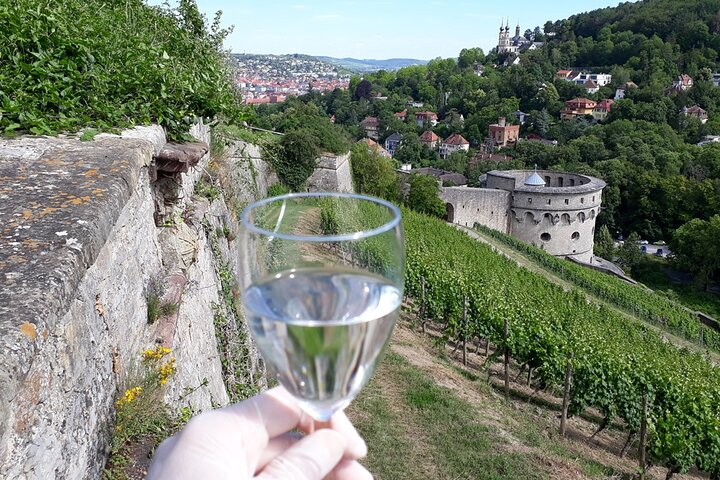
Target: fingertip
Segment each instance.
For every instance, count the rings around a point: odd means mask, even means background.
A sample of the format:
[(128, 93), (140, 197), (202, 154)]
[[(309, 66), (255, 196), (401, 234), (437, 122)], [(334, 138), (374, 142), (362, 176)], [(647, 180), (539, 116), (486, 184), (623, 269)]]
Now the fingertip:
[(347, 447), (347, 440), (342, 434), (331, 429), (320, 429), (305, 437), (290, 447), (282, 454), (276, 457), (257, 475), (256, 479), (267, 480), (285, 478), (308, 479), (323, 478), (335, 469), (338, 463), (342, 461), (343, 455)]
[(353, 459), (358, 459), (363, 458), (367, 455), (368, 451), (366, 443), (360, 435), (347, 417), (344, 412), (338, 412), (333, 417), (331, 421), (332, 428), (345, 436), (348, 445), (346, 458)]

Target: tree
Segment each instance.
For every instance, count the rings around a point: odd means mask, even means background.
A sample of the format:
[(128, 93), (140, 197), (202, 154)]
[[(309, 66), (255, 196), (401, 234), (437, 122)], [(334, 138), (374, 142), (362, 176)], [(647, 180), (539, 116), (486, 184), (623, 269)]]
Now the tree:
[(353, 93), (353, 100), (358, 100), (362, 98), (369, 99), (371, 95), (372, 87), (371, 82), (366, 79), (362, 79), (358, 84)]
[(316, 166), (316, 161), (319, 151), (313, 140), (312, 133), (304, 130), (295, 130), (285, 134), (280, 143), (280, 148), (278, 153), (272, 161), (272, 165), (281, 181), (294, 191), (298, 191), (313, 172)]
[(395, 160), (401, 164), (412, 164), (414, 168), (420, 167), (423, 159), (423, 145), (420, 141), (418, 134), (408, 134), (403, 137), (403, 141), (394, 156)]
[(408, 206), (417, 211), (429, 215), (439, 217), (443, 217), (445, 213), (445, 206), (443, 202), (439, 197), (439, 185), (436, 179), (431, 176), (416, 174), (412, 174), (410, 181), (410, 188), (407, 200)]
[(673, 235), (670, 247), (676, 258), (678, 265), (682, 268), (696, 274), (696, 279), (707, 290), (712, 276), (720, 267), (720, 221), (720, 215), (715, 215), (708, 220), (694, 219), (678, 228)]
[(632, 274), (633, 269), (637, 267), (642, 262), (643, 254), (640, 248), (640, 238), (638, 234), (633, 231), (624, 242), (622, 246), (618, 250), (617, 254), (622, 262), (624, 268), (627, 272)]
[(394, 201), (398, 200), (398, 188), (394, 164), (392, 159), (382, 156), (375, 150), (361, 142), (354, 145), (351, 150), (351, 163), (354, 185), (357, 192), (372, 195)]
[(594, 251), (595, 255), (611, 261), (615, 253), (615, 244), (607, 226), (602, 225), (595, 236)]
[(484, 54), (481, 48), (476, 47), (474, 48), (466, 48), (461, 50), (459, 56), (458, 60), (458, 64), (459, 68), (464, 69), (473, 67), (476, 64), (482, 63), (485, 58)]

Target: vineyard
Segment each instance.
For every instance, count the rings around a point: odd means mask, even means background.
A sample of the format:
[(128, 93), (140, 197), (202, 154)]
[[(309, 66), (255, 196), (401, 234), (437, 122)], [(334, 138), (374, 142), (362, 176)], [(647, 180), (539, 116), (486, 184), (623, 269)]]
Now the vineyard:
[(706, 348), (720, 352), (720, 332), (702, 324), (694, 313), (677, 302), (636, 285), (631, 285), (619, 279), (555, 257), (537, 248), (497, 231), (476, 224), (476, 229), (520, 251), (560, 277), (573, 283), (599, 298), (613, 304), (639, 318)]
[[(626, 319), (609, 308), (588, 303), (584, 294), (578, 291), (566, 292), (543, 277), (523, 269), (457, 230), (439, 221), (405, 210), (404, 215), (407, 254), (406, 294), (414, 298), (420, 317), (441, 325), (445, 339), (454, 341), (481, 338), (494, 344), (532, 372), (538, 388), (564, 387), (569, 364), (573, 380), (570, 384), (568, 413), (573, 416), (592, 406), (606, 418), (602, 426), (621, 419), (631, 440), (643, 427), (647, 427), (647, 449), (652, 463), (666, 466), (670, 472), (682, 472), (695, 467), (720, 479), (720, 371), (700, 355), (679, 349), (650, 329)], [(637, 313), (642, 319), (655, 314), (670, 326), (683, 321), (683, 311), (667, 307), (660, 298), (654, 304), (650, 296), (634, 299), (617, 292), (615, 298), (625, 298), (628, 306), (637, 305)], [(643, 399), (647, 402), (647, 420), (643, 422)]]

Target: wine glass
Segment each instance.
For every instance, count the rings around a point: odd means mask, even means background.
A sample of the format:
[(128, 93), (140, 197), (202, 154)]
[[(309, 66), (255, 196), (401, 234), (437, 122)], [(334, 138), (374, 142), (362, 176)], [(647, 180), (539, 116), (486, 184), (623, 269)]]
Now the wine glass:
[(398, 315), (404, 288), (404, 242), (399, 209), (391, 203), (372, 197), (354, 194), (318, 192), (290, 194), (261, 200), (246, 207), (241, 216), (244, 231), (242, 247), (250, 274), (244, 280), (244, 303), (248, 324), (268, 368), (308, 414), (324, 423), (337, 411), (344, 409), (366, 384), (373, 373), (379, 357), (388, 342)]

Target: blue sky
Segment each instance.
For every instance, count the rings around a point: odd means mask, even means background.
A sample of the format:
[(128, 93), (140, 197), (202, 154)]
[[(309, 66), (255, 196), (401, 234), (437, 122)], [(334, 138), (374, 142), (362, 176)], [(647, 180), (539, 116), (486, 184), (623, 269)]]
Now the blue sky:
[[(466, 0), (447, 1), (433, 0), (414, 1), (410, 0), (273, 0), (264, 2), (241, 0), (197, 0), (200, 8), (211, 19), (215, 11), (223, 10), (223, 25), (234, 25), (234, 32), (226, 42), (226, 47), (237, 53), (301, 53), (327, 56), (383, 59), (395, 57), (407, 57), (425, 59), (456, 56), (462, 48), (479, 46), (486, 52), (497, 43), (497, 33), (502, 18), (509, 17), (512, 32), (518, 20), (523, 31), (551, 20), (565, 18), (573, 14), (619, 4), (618, 0), (547, 0), (543, 1), (523, 0), (506, 1)], [(159, 4), (158, 0), (150, 0), (150, 4)]]

